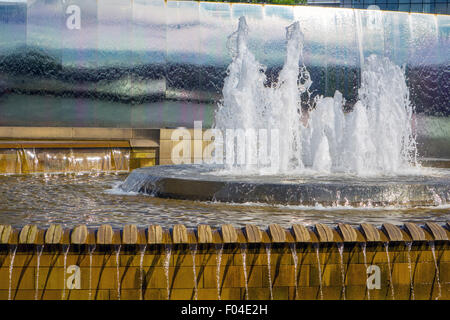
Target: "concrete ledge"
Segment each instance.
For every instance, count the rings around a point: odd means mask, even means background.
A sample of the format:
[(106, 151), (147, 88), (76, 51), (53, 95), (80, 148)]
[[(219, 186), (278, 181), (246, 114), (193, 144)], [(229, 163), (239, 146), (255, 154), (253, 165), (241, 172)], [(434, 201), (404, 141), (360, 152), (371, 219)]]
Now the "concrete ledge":
[(143, 129), (121, 128), (103, 128), (81, 127), (6, 127), (0, 126), (0, 140), (109, 140), (129, 140), (137, 139), (138, 142), (145, 140), (147, 144), (152, 144), (151, 146), (159, 146), (159, 129)]

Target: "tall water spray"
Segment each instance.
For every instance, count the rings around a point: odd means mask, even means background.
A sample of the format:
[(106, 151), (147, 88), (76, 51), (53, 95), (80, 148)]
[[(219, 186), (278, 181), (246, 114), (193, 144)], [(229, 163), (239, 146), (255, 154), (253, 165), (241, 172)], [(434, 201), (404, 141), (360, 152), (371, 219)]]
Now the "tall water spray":
[(216, 112), (214, 126), (225, 134), (225, 148), (217, 145), (224, 141), (219, 138), (215, 147), (225, 151), (225, 168), (233, 174), (246, 173), (271, 174), (340, 173), (362, 175), (398, 174), (407, 172), (416, 165), (416, 145), (413, 129), (413, 107), (410, 102), (404, 70), (387, 59), (372, 55), (365, 60), (361, 75), (361, 86), (358, 92), (358, 99), (351, 112), (345, 113), (343, 108), (345, 100), (340, 92), (336, 91), (333, 97), (316, 96), (313, 100), (309, 89), (312, 83), (309, 73), (304, 64), (302, 55), (304, 38), (298, 21), (286, 28), (287, 50), (285, 61), (276, 83), (270, 86), (266, 85), (265, 67), (260, 64), (249, 49), (247, 43), (249, 30), (245, 18), (241, 16), (237, 31), (230, 36), (228, 42), (233, 61), (228, 68), (228, 75), (224, 82), (223, 99)]

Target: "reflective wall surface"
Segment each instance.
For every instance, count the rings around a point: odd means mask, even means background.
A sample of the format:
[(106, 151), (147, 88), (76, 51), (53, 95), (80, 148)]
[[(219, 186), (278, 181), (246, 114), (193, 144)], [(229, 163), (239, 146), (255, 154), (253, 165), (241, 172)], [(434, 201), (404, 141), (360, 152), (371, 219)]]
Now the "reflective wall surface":
[(332, 95), (336, 89), (343, 93), (350, 106), (355, 102), (361, 66), (371, 53), (388, 57), (396, 63), (406, 67), (411, 97), (418, 113), (436, 117), (450, 117), (450, 16), (398, 12), (300, 6), (288, 6), (216, 3), (208, 2), (151, 0), (50, 0), (0, 1), (0, 125), (85, 126), (142, 127), (192, 126), (194, 120), (203, 120), (206, 127), (212, 124), (215, 104), (220, 98), (227, 67), (232, 60), (227, 48), (227, 37), (236, 30), (239, 16), (246, 16), (250, 31), (250, 46), (257, 59), (266, 66), (269, 82), (276, 78), (284, 60), (286, 46), (285, 27), (298, 19), (305, 37), (304, 62), (312, 74), (313, 94)]

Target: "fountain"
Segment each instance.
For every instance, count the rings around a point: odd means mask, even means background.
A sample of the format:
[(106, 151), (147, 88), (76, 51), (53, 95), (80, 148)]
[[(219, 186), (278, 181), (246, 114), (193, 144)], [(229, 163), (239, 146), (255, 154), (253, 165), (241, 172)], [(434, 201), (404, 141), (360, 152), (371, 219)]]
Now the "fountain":
[(313, 81), (303, 61), (303, 35), (298, 21), (286, 28), (287, 51), (284, 64), (275, 83), (268, 87), (265, 74), (259, 70), (265, 69), (256, 59), (248, 47), (248, 28), (245, 17), (240, 17), (237, 31), (230, 36), (228, 41), (233, 60), (229, 66), (223, 89), (223, 100), (217, 108), (213, 130), (214, 146), (207, 164), (147, 167), (134, 170), (120, 187), (127, 192), (144, 192), (160, 197), (194, 200), (232, 202), (259, 202), (288, 205), (334, 205), (342, 198), (349, 206), (378, 206), (395, 205), (400, 206), (435, 205), (437, 196), (447, 202), (450, 177), (448, 170), (434, 170), (422, 168), (417, 161), (417, 145), (414, 132), (414, 108), (410, 101), (404, 70), (385, 58), (371, 55), (364, 61), (358, 98), (351, 111), (344, 112), (345, 100), (340, 92), (336, 91), (333, 97), (316, 96), (312, 101), (309, 89)]
[[(448, 62), (448, 16), (347, 9), (154, 0), (80, 1), (69, 5), (80, 5), (83, 18), (81, 31), (65, 24), (67, 1), (0, 2), (0, 173), (0, 238), (0, 297), (11, 299), (195, 299), (261, 299), (320, 299), (370, 299), (449, 299), (447, 273), (450, 226), (448, 221), (450, 193), (448, 109), (449, 93), (445, 79)], [(359, 244), (362, 249), (346, 261), (345, 251)], [(411, 247), (416, 257), (413, 273)], [(119, 174), (137, 168), (126, 177)], [(183, 260), (188, 249), (192, 259)], [(443, 165), (430, 169), (426, 164)]]

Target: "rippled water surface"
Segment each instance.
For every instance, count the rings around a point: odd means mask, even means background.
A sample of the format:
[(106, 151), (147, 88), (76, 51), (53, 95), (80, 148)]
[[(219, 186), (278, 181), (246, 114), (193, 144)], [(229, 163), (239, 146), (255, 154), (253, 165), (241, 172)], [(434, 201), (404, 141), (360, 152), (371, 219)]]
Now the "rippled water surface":
[(95, 227), (107, 223), (119, 228), (125, 224), (135, 224), (142, 226), (156, 223), (166, 227), (184, 223), (188, 227), (194, 227), (200, 224), (208, 224), (212, 226), (218, 226), (225, 223), (241, 226), (250, 223), (266, 227), (272, 223), (277, 223), (284, 227), (288, 227), (295, 223), (310, 224), (320, 223), (335, 224), (342, 222), (352, 224), (366, 222), (378, 225), (385, 222), (400, 224), (408, 221), (420, 223), (425, 221), (445, 222), (450, 221), (450, 205), (443, 205), (435, 207), (409, 208), (390, 207), (386, 208), (354, 208), (342, 206), (327, 208), (319, 206), (315, 207), (287, 206), (259, 204), (231, 204), (162, 199), (156, 198), (146, 195), (121, 193), (117, 187), (126, 178), (128, 174), (100, 174), (41, 174), (13, 176), (0, 176), (0, 224), (9, 224), (18, 227), (31, 223), (44, 227), (52, 223), (59, 223), (69, 227), (82, 223)]

